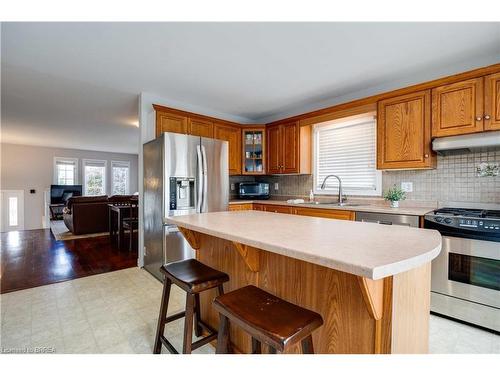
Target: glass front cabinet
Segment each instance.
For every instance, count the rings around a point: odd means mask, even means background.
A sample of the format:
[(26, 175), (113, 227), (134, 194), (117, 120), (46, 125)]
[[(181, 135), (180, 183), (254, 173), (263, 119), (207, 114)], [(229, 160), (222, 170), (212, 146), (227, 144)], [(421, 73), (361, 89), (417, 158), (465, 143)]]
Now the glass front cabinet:
[(243, 150), (242, 154), (243, 166), (243, 174), (248, 175), (258, 175), (265, 174), (265, 126), (260, 127), (253, 127), (243, 128), (242, 132)]

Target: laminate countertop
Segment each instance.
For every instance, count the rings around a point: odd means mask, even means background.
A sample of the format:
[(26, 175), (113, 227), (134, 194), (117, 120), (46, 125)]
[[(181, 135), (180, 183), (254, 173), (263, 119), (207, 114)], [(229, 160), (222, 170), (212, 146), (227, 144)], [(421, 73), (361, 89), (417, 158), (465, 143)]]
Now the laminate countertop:
[(407, 271), (432, 261), (441, 251), (441, 236), (439, 231), (401, 226), (389, 226), (369, 223), (329, 219), (296, 215), (287, 215), (269, 212), (246, 210), (248, 211), (237, 211), (215, 212), (164, 218), (165, 222), (177, 226), (282, 255), (371, 279), (379, 279)]
[(322, 209), (343, 210), (359, 212), (369, 212), (393, 214), (405, 215), (422, 216), (431, 211), (438, 207), (425, 206), (392, 208), (388, 205), (374, 204), (369, 204), (357, 203), (353, 206), (338, 206), (330, 204), (318, 203), (320, 204), (311, 203), (307, 202), (298, 204), (288, 203), (283, 200), (271, 200), (231, 200), (228, 204), (243, 204), (248, 203), (289, 206), (296, 207), (301, 207)]

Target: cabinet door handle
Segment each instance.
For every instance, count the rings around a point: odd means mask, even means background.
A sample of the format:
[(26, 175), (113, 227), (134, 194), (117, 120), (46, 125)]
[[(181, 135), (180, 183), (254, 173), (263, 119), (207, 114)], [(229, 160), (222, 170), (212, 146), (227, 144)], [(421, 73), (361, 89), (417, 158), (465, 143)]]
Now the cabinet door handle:
[(488, 115), (484, 115), (484, 119), (486, 120), (490, 120), (490, 116)]
[(482, 119), (482, 117), (481, 116), (477, 116), (476, 119), (476, 121), (481, 121)]
[(429, 154), (424, 154), (424, 157), (427, 158), (429, 157)]

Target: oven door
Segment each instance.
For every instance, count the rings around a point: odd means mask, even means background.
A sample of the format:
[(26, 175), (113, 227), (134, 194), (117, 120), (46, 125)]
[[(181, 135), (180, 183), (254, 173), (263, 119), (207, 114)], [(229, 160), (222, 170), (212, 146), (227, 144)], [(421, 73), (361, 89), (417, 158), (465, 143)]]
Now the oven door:
[(498, 242), (475, 240), (454, 237), (442, 236), (443, 244), (441, 253), (432, 263), (432, 291), (438, 293), (500, 309), (500, 246)]

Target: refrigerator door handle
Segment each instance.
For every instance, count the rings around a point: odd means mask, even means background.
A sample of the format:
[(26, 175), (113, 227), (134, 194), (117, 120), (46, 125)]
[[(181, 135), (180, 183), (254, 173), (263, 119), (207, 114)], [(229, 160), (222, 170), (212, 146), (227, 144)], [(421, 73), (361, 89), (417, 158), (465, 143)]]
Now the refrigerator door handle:
[(203, 164), (203, 159), (201, 151), (201, 146), (197, 144), (196, 150), (197, 148), (197, 156), (198, 162), (197, 175), (198, 173), (197, 180), (197, 204), (196, 211), (197, 213), (201, 213), (203, 202), (203, 190), (204, 188), (203, 183), (204, 185), (203, 172), (204, 167)]
[(202, 151), (203, 165), (203, 204), (201, 208), (202, 212), (204, 209), (204, 207), (206, 203), (207, 197), (208, 176), (207, 165), (207, 159), (205, 146), (201, 146)]

